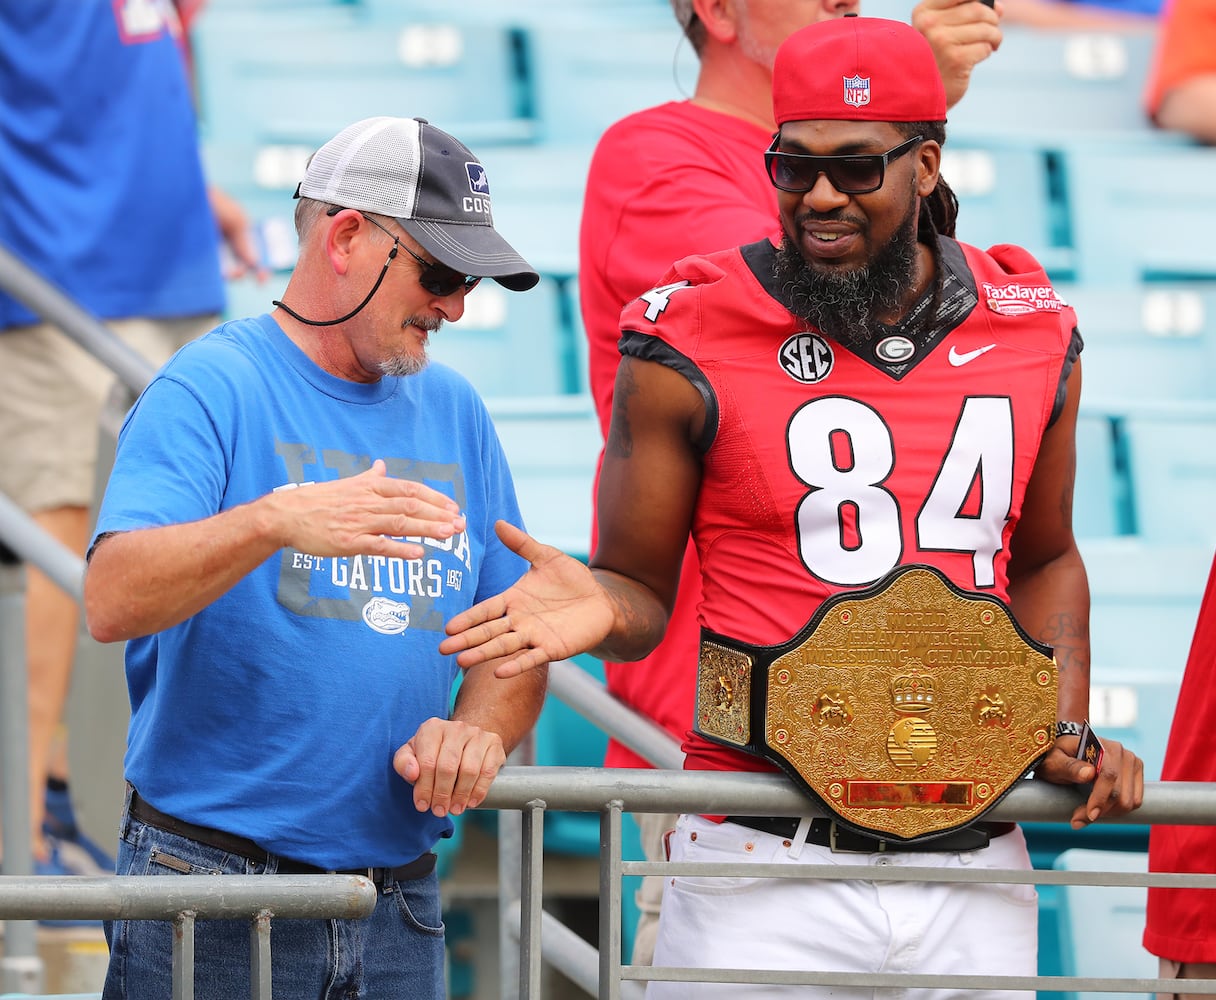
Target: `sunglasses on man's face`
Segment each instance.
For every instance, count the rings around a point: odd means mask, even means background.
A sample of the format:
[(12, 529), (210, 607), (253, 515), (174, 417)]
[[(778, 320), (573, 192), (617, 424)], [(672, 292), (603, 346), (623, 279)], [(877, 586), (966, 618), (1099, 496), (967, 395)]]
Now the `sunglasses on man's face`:
[(838, 192), (851, 195), (872, 193), (883, 186), (887, 164), (913, 148), (925, 138), (919, 135), (911, 138), (882, 154), (858, 154), (819, 156), (777, 151), (780, 136), (775, 137), (764, 157), (771, 183), (782, 191), (801, 194), (812, 190), (821, 174), (825, 174)]
[(462, 287), (466, 293), (471, 291), (481, 282), (481, 277), (462, 274), (444, 264), (425, 260), (404, 245), (399, 243), (402, 248), (421, 265), (422, 269), (418, 278), (419, 284), (427, 291), (439, 297), (449, 296)]
[[(393, 239), (395, 245), (390, 253), (390, 260), (395, 256), (398, 248), (403, 249), (422, 266), (418, 279), (420, 286), (426, 291), (438, 297), (447, 297), (462, 288), (467, 293), (473, 290), (481, 281), (481, 277), (462, 274), (445, 264), (425, 260), (402, 243), (399, 237), (364, 212), (360, 212), (363, 218), (378, 228)], [(327, 213), (333, 215), (342, 209), (336, 206)]]

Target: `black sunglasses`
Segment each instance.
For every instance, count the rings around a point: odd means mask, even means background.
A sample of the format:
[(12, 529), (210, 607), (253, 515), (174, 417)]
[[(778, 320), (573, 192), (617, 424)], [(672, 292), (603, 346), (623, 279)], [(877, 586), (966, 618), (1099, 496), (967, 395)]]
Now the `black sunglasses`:
[(840, 193), (853, 195), (871, 193), (883, 186), (887, 164), (910, 150), (925, 138), (919, 135), (911, 138), (882, 154), (857, 154), (820, 156), (781, 152), (776, 148), (781, 138), (778, 134), (765, 154), (766, 167), (772, 184), (780, 190), (792, 193), (805, 193), (813, 188), (821, 173), (826, 173), (830, 182)]
[[(361, 210), (360, 215), (393, 239), (394, 247), (390, 254), (390, 258), (395, 257), (397, 248), (403, 249), (421, 265), (421, 271), (418, 278), (419, 283), (424, 290), (439, 297), (446, 297), (463, 288), (466, 293), (471, 291), (482, 281), (481, 277), (462, 274), (445, 264), (425, 260), (402, 243), (399, 237)], [(333, 215), (342, 210), (341, 206), (335, 206), (326, 214)]]

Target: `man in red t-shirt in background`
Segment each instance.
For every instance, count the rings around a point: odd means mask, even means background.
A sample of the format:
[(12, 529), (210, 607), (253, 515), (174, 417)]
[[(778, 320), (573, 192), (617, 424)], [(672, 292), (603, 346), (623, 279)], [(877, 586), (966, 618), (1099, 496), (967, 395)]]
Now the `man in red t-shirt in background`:
[[(581, 223), (579, 282), (582, 313), (589, 345), (590, 383), (603, 434), (607, 436), (617, 364), (621, 308), (655, 284), (673, 262), (692, 253), (706, 253), (762, 238), (777, 230), (777, 195), (765, 172), (763, 154), (776, 129), (772, 114), (772, 66), (777, 48), (791, 33), (808, 24), (858, 11), (860, 0), (757, 0), (729, 3), (718, 0), (672, 0), (674, 13), (702, 63), (695, 93), (691, 100), (667, 103), (627, 117), (604, 132), (591, 163)], [(605, 663), (608, 690), (681, 740), (692, 723), (699, 630), (696, 611), (701, 592), (697, 553), (687, 547), (677, 602), (664, 640), (648, 658), (630, 664)], [(922, 0), (912, 12), (912, 23), (931, 44), (950, 107), (963, 96), (973, 68), (1000, 45), (999, 11), (974, 0)], [(641, 912), (632, 959), (635, 964), (651, 963), (663, 879), (649, 876), (637, 898)], [(662, 836), (675, 825), (675, 815), (637, 814), (647, 859), (663, 860)], [(616, 741), (611, 741), (604, 764), (611, 767), (644, 767), (650, 763)]]
[[(1216, 766), (1211, 749), (1211, 724), (1216, 715), (1216, 686), (1213, 682), (1213, 671), (1216, 666), (1216, 565), (1214, 561), (1199, 613), (1170, 731), (1161, 776), (1163, 781), (1216, 782)], [(1158, 957), (1160, 978), (1198, 979), (1216, 978), (1216, 910), (1209, 890), (1173, 887), (1151, 887), (1148, 891), (1144, 948)], [(1216, 826), (1162, 824), (1151, 827), (1148, 854), (1150, 872), (1216, 873)], [(1189, 994), (1178, 990), (1176, 1000), (1195, 1000), (1203, 994)]]

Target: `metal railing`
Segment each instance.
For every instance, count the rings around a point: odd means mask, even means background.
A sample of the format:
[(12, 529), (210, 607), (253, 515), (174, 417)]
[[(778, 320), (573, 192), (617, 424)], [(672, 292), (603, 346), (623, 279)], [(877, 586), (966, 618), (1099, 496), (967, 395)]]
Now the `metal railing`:
[[(639, 996), (644, 980), (755, 981), (874, 987), (948, 985), (966, 989), (997, 984), (1013, 989), (1175, 992), (1178, 981), (1153, 979), (1117, 980), (1074, 977), (984, 978), (839, 974), (777, 970), (707, 970), (629, 966), (621, 962), (622, 875), (734, 874), (738, 866), (622, 861), (621, 822), (623, 812), (692, 812), (709, 814), (800, 815), (816, 810), (781, 776), (677, 771), (683, 758), (670, 735), (609, 696), (601, 684), (571, 663), (551, 666), (550, 690), (591, 722), (665, 770), (508, 767), (498, 777), (483, 808), (499, 809), (499, 901), (503, 999), (539, 997), (541, 961), (549, 962), (590, 994), (610, 1000)], [(269, 919), (275, 917), (358, 917), (375, 907), (375, 889), (364, 879), (350, 876), (246, 877), (183, 876), (172, 879), (55, 879), (23, 877), (31, 870), (25, 761), (25, 684), (21, 568), (0, 567), (0, 749), (8, 762), (2, 801), (6, 875), (0, 877), (0, 919), (7, 919), (3, 973), (17, 973), (19, 985), (40, 971), (31, 922), (46, 917), (168, 919), (180, 926), (181, 954), (175, 952), (174, 997), (192, 997), (193, 924), (196, 919), (249, 919), (254, 997), (269, 998)], [(594, 948), (542, 909), (544, 813), (550, 809), (600, 815), (600, 939)], [(121, 382), (136, 393), (151, 379), (153, 368), (109, 330), (0, 246), (0, 286), (64, 332), (115, 372)], [(80, 600), (83, 563), (0, 493), (0, 541)], [(1216, 785), (1157, 783), (1148, 786), (1144, 807), (1126, 823), (1216, 824)], [(1216, 876), (1039, 871), (983, 872), (984, 880), (1043, 884), (1216, 886)], [(1063, 822), (1076, 804), (1075, 791), (1027, 782), (1013, 791), (990, 815), (1001, 820)], [(785, 866), (747, 865), (750, 877), (860, 877), (873, 880), (914, 876), (921, 881), (953, 881), (967, 876), (954, 870), (800, 866), (795, 875)], [(1187, 993), (1216, 993), (1216, 980), (1186, 980)]]
[[(542, 949), (553, 947), (563, 973), (600, 1000), (637, 997), (639, 983), (650, 980), (901, 988), (937, 987), (1053, 991), (1166, 992), (1216, 993), (1216, 980), (1131, 979), (1070, 976), (967, 976), (845, 973), (810, 970), (701, 969), (626, 965), (621, 960), (622, 875), (681, 875), (843, 879), (1021, 883), (1045, 885), (1164, 886), (1216, 889), (1216, 875), (1160, 873), (943, 869), (860, 865), (838, 866), (622, 861), (621, 819), (624, 812), (688, 812), (715, 815), (825, 815), (783, 776), (749, 773), (667, 771), (631, 769), (513, 767), (502, 770), (482, 807), (518, 811), (522, 819), (519, 879), (511, 872), (500, 873), (507, 923), (518, 932), (519, 963), (517, 995), (526, 1000), (540, 996)], [(567, 940), (542, 910), (544, 813), (549, 809), (600, 814), (600, 925), (594, 984), (589, 963), (593, 950)], [(1147, 784), (1144, 805), (1134, 814), (1108, 822), (1138, 825), (1148, 823), (1199, 825), (1216, 823), (1216, 786), (1205, 783), (1152, 782)], [(1064, 823), (1081, 800), (1076, 790), (1026, 780), (986, 816), (996, 820)], [(510, 896), (514, 883), (522, 886), (519, 897)], [(516, 995), (504, 982), (503, 996)]]
[(134, 393), (138, 393), (148, 384), (155, 372), (155, 367), (94, 316), (83, 309), (54, 285), (32, 269), (5, 247), (0, 244), (0, 288), (49, 323), (56, 325), (68, 336), (110, 369), (123, 384)]
[[(10, 556), (38, 567), (60, 588), (79, 602), (82, 596), (83, 560), (44, 530), (6, 495), (0, 492), (0, 600), (0, 759), (8, 762), (0, 800), (0, 840), (4, 845), (4, 870), (7, 874), (28, 875), (33, 866), (29, 824), (27, 700), (27, 682), (24, 646), (24, 578), (22, 569), (9, 563)], [(0, 288), (68, 336), (107, 367), (133, 394), (141, 390), (153, 376), (155, 368), (107, 327), (0, 244)], [(3, 959), (0, 963), (0, 989), (13, 976), (23, 983), (38, 982), (41, 974), (33, 925), (18, 921), (6, 927)]]
[[(365, 877), (349, 875), (245, 876), (182, 875), (169, 878), (89, 877), (56, 878), (0, 876), (0, 916), (10, 922), (49, 919), (128, 920), (170, 920), (174, 926), (171, 979), (173, 1000), (194, 1000), (195, 926), (198, 920), (248, 920), (250, 924), (250, 975), (252, 1000), (272, 1000), (271, 923), (273, 918), (356, 919), (371, 915), (379, 897), (373, 883)], [(41, 988), (31, 981), (35, 973), (27, 961), (26, 989)], [(8, 967), (10, 972), (20, 972), (20, 965)]]

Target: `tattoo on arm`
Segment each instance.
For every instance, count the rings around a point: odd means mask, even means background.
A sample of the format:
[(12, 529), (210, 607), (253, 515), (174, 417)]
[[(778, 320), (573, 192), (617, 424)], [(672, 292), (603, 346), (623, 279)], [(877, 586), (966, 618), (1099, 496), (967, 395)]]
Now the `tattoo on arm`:
[(1038, 638), (1043, 642), (1053, 647), (1057, 664), (1060, 671), (1080, 670), (1087, 671), (1089, 664), (1089, 632), (1087, 624), (1079, 621), (1072, 615), (1062, 613), (1050, 617)]
[(627, 458), (631, 457), (633, 444), (628, 415), (628, 402), (637, 392), (636, 382), (630, 365), (626, 362), (621, 367), (614, 393), (612, 419), (606, 449), (616, 457)]
[(617, 646), (612, 638), (607, 639), (594, 653), (606, 659), (634, 660), (639, 657), (636, 640), (642, 637), (643, 643), (651, 641), (656, 645), (664, 633), (667, 622), (667, 615), (658, 604), (650, 600), (634, 600), (634, 584), (620, 589), (615, 586), (605, 587), (607, 594), (615, 609), (615, 617), (621, 628), (614, 630), (621, 638), (621, 645)]

